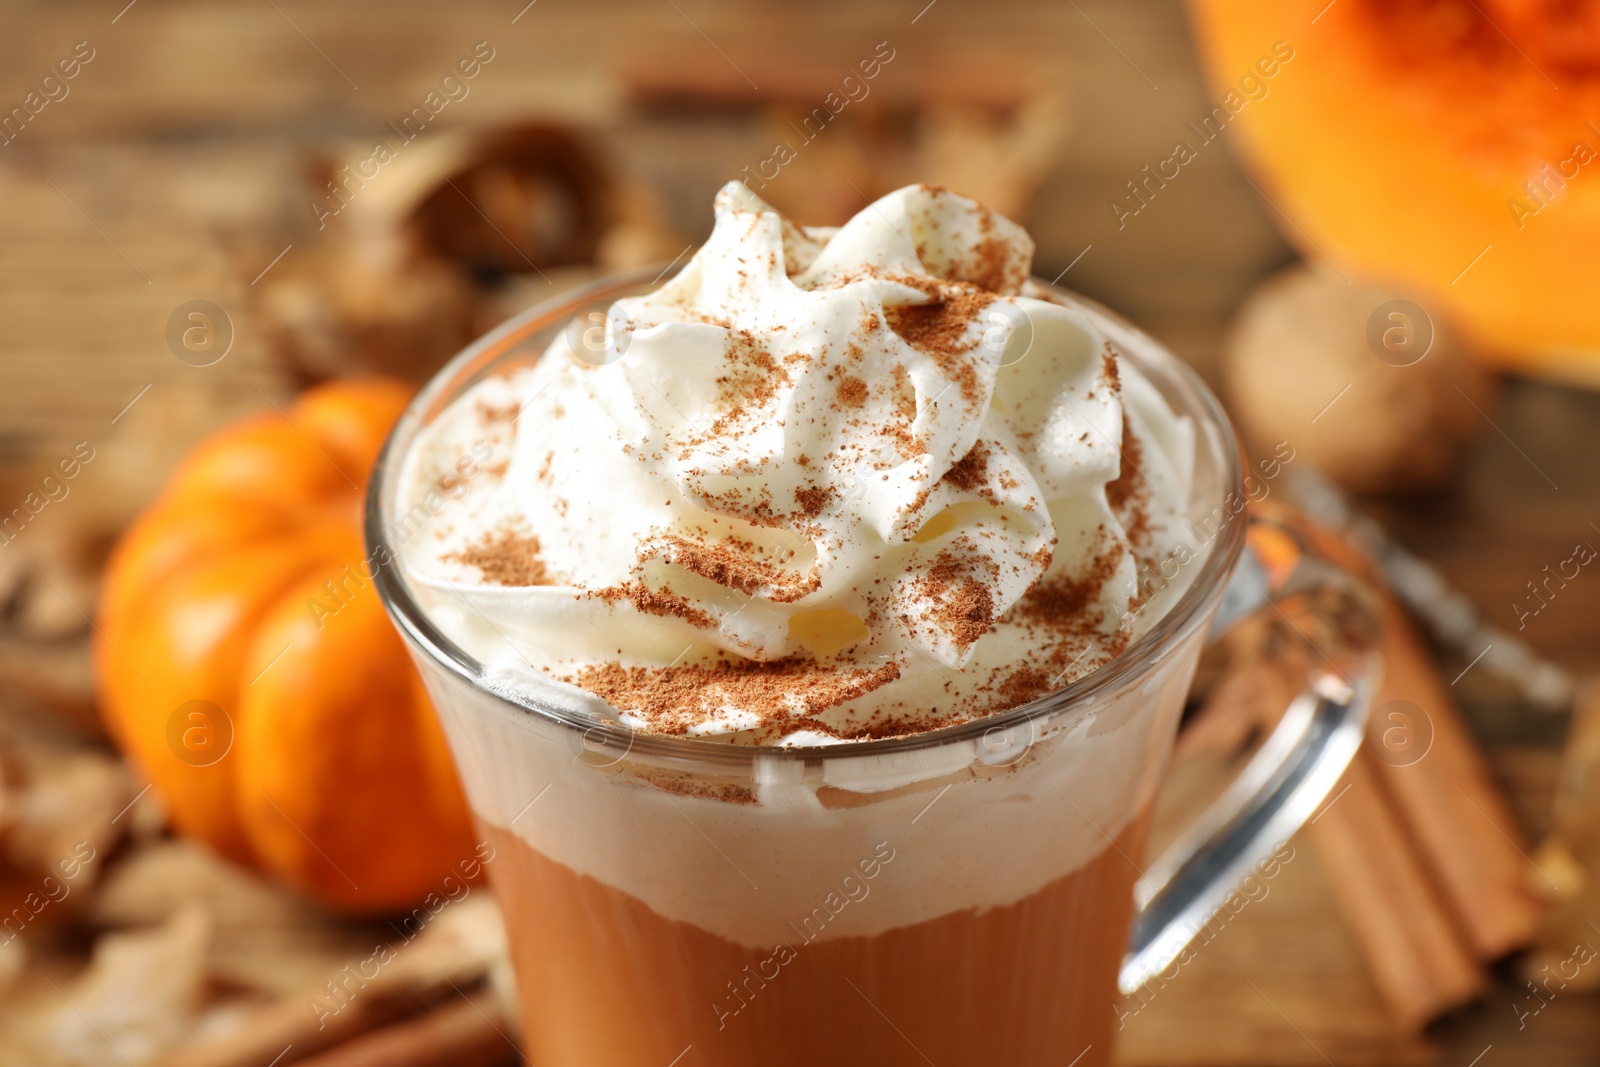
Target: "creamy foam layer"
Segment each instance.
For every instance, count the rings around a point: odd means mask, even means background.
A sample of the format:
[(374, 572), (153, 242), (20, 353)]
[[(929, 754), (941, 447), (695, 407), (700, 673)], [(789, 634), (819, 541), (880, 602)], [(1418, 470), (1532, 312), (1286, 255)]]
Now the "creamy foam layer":
[(517, 835), (542, 855), (636, 898), (665, 918), (686, 922), (740, 945), (764, 951), (851, 936), (869, 936), (956, 912), (1014, 904), (1092, 862), (1151, 801), (1183, 701), (1200, 636), (1194, 632), (1132, 688), (1054, 723), (1043, 720), (925, 751), (884, 757), (851, 755), (853, 746), (835, 746), (804, 762), (758, 756), (754, 782), (645, 766), (634, 752), (586, 747), (580, 736), (496, 698), (524, 699), (531, 686), (526, 667), (504, 666), (492, 672), (490, 692), (462, 689), (435, 697), (476, 816)]
[(816, 744), (926, 730), (1032, 700), (1105, 664), (1161, 614), (1181, 583), (1141, 599), (1138, 573), (1169, 556), (1191, 492), (1195, 432), (1108, 339), (1103, 322), (1027, 283), (1033, 245), (1020, 228), (969, 200), (935, 188), (913, 186), (882, 198), (839, 229), (795, 226), (735, 182), (718, 194), (715, 232), (684, 270), (651, 295), (619, 301), (603, 329), (566, 331), (537, 364), (477, 384), (423, 431), (405, 460), (400, 511), (438, 513), (403, 549), (407, 573), (434, 622), (480, 661), (527, 669), (525, 690), (646, 730), (756, 743)]

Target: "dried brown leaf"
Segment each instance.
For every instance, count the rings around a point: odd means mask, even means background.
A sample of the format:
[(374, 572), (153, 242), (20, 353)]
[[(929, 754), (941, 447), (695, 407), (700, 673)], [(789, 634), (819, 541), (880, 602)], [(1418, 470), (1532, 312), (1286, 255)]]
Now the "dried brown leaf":
[(205, 1001), (206, 989), (204, 960), (210, 933), (210, 920), (197, 908), (178, 912), (158, 927), (105, 936), (96, 944), (90, 963), (78, 978), (61, 984), (51, 980), (9, 1015), (5, 1045), (16, 1062), (43, 1065), (96, 1065), (123, 1062), (137, 1066), (149, 1062), (184, 1038)]

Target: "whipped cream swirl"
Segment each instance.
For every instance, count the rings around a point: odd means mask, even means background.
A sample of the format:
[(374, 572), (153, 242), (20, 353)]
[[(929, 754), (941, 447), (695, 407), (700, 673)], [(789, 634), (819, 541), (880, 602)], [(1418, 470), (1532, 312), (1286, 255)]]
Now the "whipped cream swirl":
[(1159, 613), (1140, 592), (1139, 571), (1171, 553), (1189, 499), (1194, 427), (1177, 415), (1080, 309), (1059, 304), (1029, 281), (1033, 244), (1023, 229), (970, 200), (938, 188), (914, 185), (885, 196), (839, 228), (796, 226), (737, 182), (718, 193), (713, 235), (679, 274), (649, 295), (618, 301), (606, 324), (602, 354), (569, 329), (538, 362), (479, 382), (422, 432), (406, 459), (401, 516), (429, 498), (439, 513), (404, 544), (404, 565), (435, 621), (470, 653), (547, 699), (568, 699), (641, 728), (759, 743), (812, 743), (917, 731), (1031, 700), (1107, 662)]

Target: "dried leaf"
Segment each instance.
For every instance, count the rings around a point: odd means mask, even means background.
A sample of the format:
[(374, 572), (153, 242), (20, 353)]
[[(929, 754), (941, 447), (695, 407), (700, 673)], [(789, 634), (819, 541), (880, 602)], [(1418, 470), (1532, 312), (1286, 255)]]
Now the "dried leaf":
[(72, 876), (77, 887), (97, 879), (103, 858), (128, 829), (121, 817), (134, 797), (133, 780), (125, 764), (99, 751), (16, 745), (11, 751), (22, 771), (0, 794), (0, 848), (11, 862), (22, 870), (48, 874), (61, 874), (69, 867), (82, 869)]
[(227, 984), (274, 994), (292, 992), (321, 979), (353, 953), (364, 953), (391, 933), (385, 925), (355, 923), (330, 915), (309, 900), (223, 860), (201, 846), (183, 839), (169, 839), (132, 852), (113, 868), (94, 899), (87, 918), (94, 925), (104, 927), (134, 926), (165, 921), (184, 910), (199, 909), (209, 916), (213, 927), (207, 954), (207, 971)]
[(46, 979), (48, 988), (35, 993), (26, 1009), (13, 1016), (11, 1040), (4, 1042), (19, 1063), (97, 1066), (120, 1061), (136, 1065), (147, 1063), (181, 1040), (191, 1027), (205, 997), (205, 955), (211, 927), (208, 918), (199, 909), (185, 909), (158, 927), (106, 936), (96, 944), (89, 966), (76, 980), (63, 984)]

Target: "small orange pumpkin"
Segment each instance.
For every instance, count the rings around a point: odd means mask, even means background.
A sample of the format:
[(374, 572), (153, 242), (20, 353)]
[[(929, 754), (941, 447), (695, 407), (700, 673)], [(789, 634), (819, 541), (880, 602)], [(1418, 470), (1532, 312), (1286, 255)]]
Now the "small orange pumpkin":
[(377, 912), (410, 906), (440, 884), (472, 850), (470, 817), (436, 716), (372, 583), (360, 533), (364, 483), (389, 429), (406, 405), (410, 389), (387, 379), (335, 382), (305, 393), (287, 409), (243, 420), (201, 443), (177, 470), (161, 497), (125, 534), (112, 556), (100, 604), (94, 655), (102, 707), (113, 736), (158, 792), (178, 830), (345, 911)]

